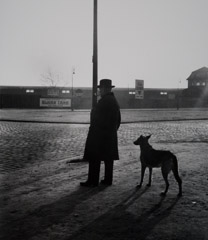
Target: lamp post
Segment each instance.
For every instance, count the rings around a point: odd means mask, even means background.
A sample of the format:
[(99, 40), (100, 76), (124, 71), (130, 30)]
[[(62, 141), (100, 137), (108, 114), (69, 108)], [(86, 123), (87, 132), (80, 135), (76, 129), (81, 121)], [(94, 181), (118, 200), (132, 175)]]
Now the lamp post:
[(93, 78), (92, 95), (92, 108), (94, 108), (97, 102), (97, 90), (98, 72), (98, 57), (97, 40), (97, 0), (94, 0), (94, 10), (93, 27)]
[(177, 110), (179, 110), (180, 100), (180, 85), (181, 81), (180, 79), (178, 83), (177, 96)]
[(71, 97), (71, 109), (73, 112), (74, 108), (74, 95), (73, 82), (74, 78), (73, 80), (75, 72), (75, 68), (72, 68), (72, 87), (71, 92), (72, 90)]

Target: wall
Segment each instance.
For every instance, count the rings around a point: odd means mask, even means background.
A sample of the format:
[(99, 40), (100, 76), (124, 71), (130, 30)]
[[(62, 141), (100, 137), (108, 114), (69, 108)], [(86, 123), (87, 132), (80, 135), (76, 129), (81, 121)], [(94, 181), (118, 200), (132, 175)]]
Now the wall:
[[(160, 88), (156, 89), (144, 89), (144, 99), (136, 99), (134, 94), (135, 90), (134, 88), (114, 88), (113, 91), (119, 103), (121, 108), (127, 108), (131, 109), (138, 108), (159, 108), (198, 107), (208, 107), (208, 93), (203, 94), (198, 92), (190, 92), (190, 89), (164, 89)], [(58, 95), (56, 94), (53, 96), (48, 94), (52, 88), (46, 87), (0, 87), (0, 108), (40, 108), (40, 98), (50, 98), (72, 99), (73, 105), (73, 109), (91, 109), (92, 105), (92, 92), (91, 88), (74, 88), (73, 95), (73, 100), (72, 97), (72, 93), (71, 89), (67, 88), (57, 88)], [(26, 93), (26, 89), (32, 89), (35, 91), (31, 93)], [(68, 93), (63, 93), (63, 89), (69, 91)]]

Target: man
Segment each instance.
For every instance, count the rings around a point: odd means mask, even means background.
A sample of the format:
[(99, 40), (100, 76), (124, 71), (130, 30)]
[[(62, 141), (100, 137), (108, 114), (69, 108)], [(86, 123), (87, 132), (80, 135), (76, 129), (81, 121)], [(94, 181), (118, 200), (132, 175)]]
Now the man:
[(120, 109), (117, 101), (114, 95), (111, 91), (114, 86), (112, 86), (112, 81), (109, 79), (102, 79), (98, 87), (100, 91), (101, 98), (98, 102), (96, 106), (91, 112), (90, 126), (86, 142), (84, 155), (84, 159), (89, 161), (88, 178), (86, 182), (81, 182), (80, 185), (90, 187), (98, 186), (99, 182), (99, 178), (101, 161), (104, 161), (105, 167), (105, 174), (104, 178), (101, 182), (101, 184), (108, 185), (112, 185), (113, 177), (113, 166), (114, 160), (119, 159), (118, 148), (117, 131), (120, 125), (121, 118), (120, 113)]

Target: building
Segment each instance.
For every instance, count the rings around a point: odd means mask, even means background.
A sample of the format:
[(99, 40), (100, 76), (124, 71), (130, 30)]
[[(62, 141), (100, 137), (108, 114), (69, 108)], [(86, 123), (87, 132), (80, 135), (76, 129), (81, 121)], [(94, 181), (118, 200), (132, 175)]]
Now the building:
[(203, 67), (197, 70), (192, 72), (190, 76), (187, 78), (188, 82), (188, 89), (198, 88), (198, 89), (202, 88), (200, 89), (208, 88), (208, 69), (207, 67)]
[(183, 104), (184, 106), (195, 107), (208, 107), (208, 69), (207, 67), (203, 67), (199, 69), (192, 72), (190, 76), (187, 78), (188, 84), (188, 88), (184, 90), (182, 94), (183, 96)]
[[(0, 108), (27, 108), (31, 109), (44, 108), (57, 108), (90, 109), (92, 105), (92, 88), (80, 87), (82, 88), (73, 88), (73, 92), (71, 88), (59, 87), (35, 87), (1, 86), (0, 89)], [(179, 89), (144, 89), (144, 95), (142, 99), (137, 99), (135, 96), (135, 88), (114, 88), (113, 91), (119, 103), (121, 108), (176, 108), (178, 103), (178, 99)]]
[[(179, 108), (202, 107), (208, 107), (208, 68), (204, 67), (191, 73), (191, 74), (187, 79), (189, 88), (185, 89), (143, 88), (143, 86), (139, 86), (139, 88), (115, 88), (113, 90), (121, 108), (127, 109), (142, 108)], [(80, 88), (52, 87), (31, 87), (23, 86), (25, 87), (13, 86), (0, 86), (0, 108), (57, 108), (80, 109), (91, 109), (92, 105), (92, 88), (80, 87)], [(139, 84), (143, 83), (143, 80), (136, 80)]]

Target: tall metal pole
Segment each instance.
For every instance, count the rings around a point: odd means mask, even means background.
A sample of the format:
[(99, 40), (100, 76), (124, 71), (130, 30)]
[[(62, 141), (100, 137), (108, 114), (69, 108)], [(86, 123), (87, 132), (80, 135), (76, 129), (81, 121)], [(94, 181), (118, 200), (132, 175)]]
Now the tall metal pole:
[(98, 58), (97, 39), (98, 41), (97, 34), (98, 36), (97, 31), (97, 0), (94, 0), (94, 11), (93, 28), (93, 78), (92, 95), (92, 108), (94, 108), (97, 102), (97, 91), (98, 73)]
[(177, 96), (177, 110), (179, 110), (180, 100), (180, 88), (179, 84), (181, 83), (180, 79), (178, 83)]
[(72, 68), (72, 92), (71, 105), (71, 109), (73, 112), (74, 108), (74, 94), (73, 83), (74, 77), (73, 79), (75, 72), (75, 68)]

